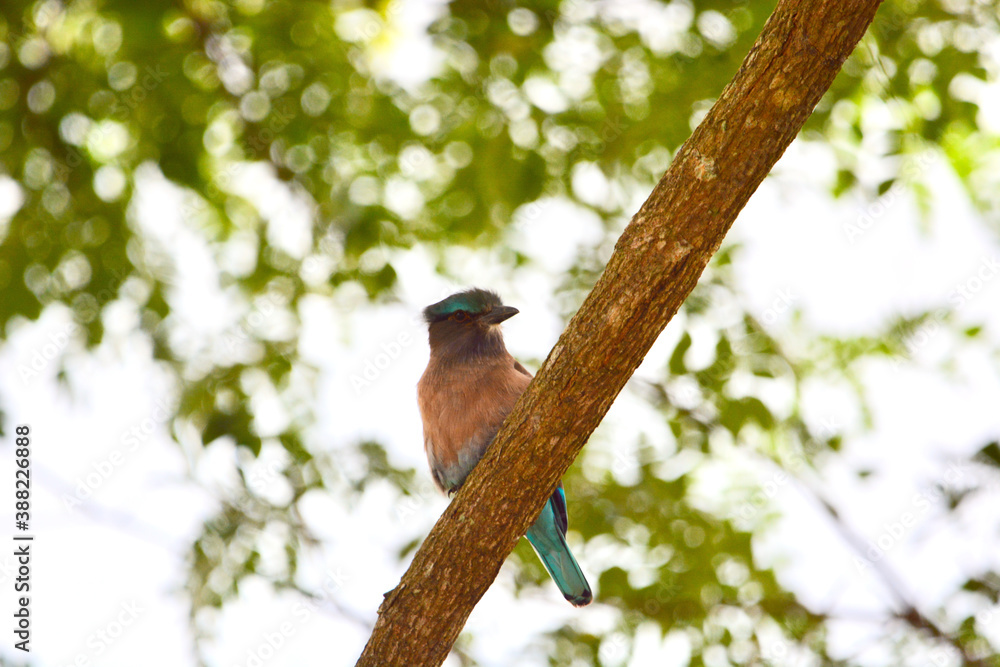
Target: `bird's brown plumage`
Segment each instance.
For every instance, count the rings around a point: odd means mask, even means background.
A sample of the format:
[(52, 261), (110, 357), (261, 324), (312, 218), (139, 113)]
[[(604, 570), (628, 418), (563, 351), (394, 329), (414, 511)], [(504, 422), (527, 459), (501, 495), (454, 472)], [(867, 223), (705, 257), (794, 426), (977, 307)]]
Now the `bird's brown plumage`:
[(484, 358), (470, 358), (459, 361), (448, 361), (432, 350), (430, 361), (418, 384), (418, 401), (424, 423), (424, 446), (437, 484), (445, 491), (455, 491), (483, 454), (521, 394), (527, 388), (532, 376), (504, 349), (501, 354)]

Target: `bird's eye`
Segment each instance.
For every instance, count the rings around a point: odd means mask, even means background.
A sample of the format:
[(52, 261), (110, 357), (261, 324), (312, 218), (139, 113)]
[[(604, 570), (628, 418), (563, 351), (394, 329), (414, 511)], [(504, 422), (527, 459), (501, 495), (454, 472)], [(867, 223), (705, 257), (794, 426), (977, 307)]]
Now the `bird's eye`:
[(454, 313), (452, 317), (455, 321), (460, 322), (465, 322), (469, 320), (469, 314), (463, 310), (459, 310)]

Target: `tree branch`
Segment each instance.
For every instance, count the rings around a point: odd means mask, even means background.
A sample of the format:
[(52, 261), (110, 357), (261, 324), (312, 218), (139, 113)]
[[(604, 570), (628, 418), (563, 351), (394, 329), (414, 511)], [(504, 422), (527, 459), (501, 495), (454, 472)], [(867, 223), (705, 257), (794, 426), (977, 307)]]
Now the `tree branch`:
[(741, 209), (798, 132), (873, 19), (881, 0), (781, 0), (737, 73), (698, 128), (679, 151), (665, 175), (623, 233), (605, 271), (505, 423), (495, 441), (422, 545), (398, 587), (385, 596), (375, 628), (358, 662), (358, 667), (435, 666), (443, 662), (476, 603), (490, 586), (505, 559), (531, 523), (643, 357), (692, 289)]

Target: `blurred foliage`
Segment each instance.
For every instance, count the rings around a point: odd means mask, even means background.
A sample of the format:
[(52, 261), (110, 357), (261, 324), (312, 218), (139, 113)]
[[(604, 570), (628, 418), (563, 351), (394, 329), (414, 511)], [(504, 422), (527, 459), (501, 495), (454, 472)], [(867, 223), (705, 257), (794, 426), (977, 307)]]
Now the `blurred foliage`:
[[(635, 196), (647, 192), (737, 68), (773, 8), (773, 1), (718, 0), (630, 3), (457, 1), (439, 6), (427, 30), (435, 58), (427, 76), (404, 82), (387, 74), (384, 64), (411, 19), (401, 4), (311, 1), (59, 2), (6, 0), (0, 10), (0, 171), (7, 179), (0, 207), (0, 325), (5, 329), (60, 303), (71, 309), (89, 348), (101, 343), (109, 304), (129, 302), (153, 353), (178, 379), (177, 437), (193, 427), (204, 444), (225, 436), (240, 446), (242, 493), (226, 500), (192, 547), (189, 586), (193, 630), (201, 637), (203, 612), (226, 605), (248, 574), (263, 574), (279, 588), (297, 588), (296, 563), (312, 539), (298, 514), (297, 501), (310, 491), (330, 493), (350, 504), (373, 483), (388, 483), (405, 499), (421, 473), (397, 468), (380, 443), (364, 442), (334, 461), (307, 433), (313, 415), (299, 407), (279, 433), (262, 433), (251, 397), (264, 389), (294, 407), (316, 378), (296, 352), (302, 297), (360, 288), (371, 300), (391, 299), (397, 276), (387, 251), (422, 246), (437, 257), (456, 243), (482, 247), (504, 241), (519, 208), (545, 197), (565, 197), (604, 220), (606, 240), (580, 253), (560, 295), (568, 315), (594, 282)], [(641, 568), (613, 565), (594, 573), (600, 601), (620, 610), (618, 626), (600, 637), (569, 626), (539, 640), (552, 665), (625, 663), (638, 628), (653, 624), (663, 633), (685, 633), (693, 664), (784, 664), (789, 656), (835, 665), (826, 652), (827, 615), (807, 608), (754, 560), (753, 538), (770, 520), (749, 503), (756, 488), (734, 489), (726, 502), (706, 507), (692, 490), (699, 468), (755, 441), (760, 463), (794, 474), (816, 469), (841, 446), (838, 432), (811, 433), (797, 407), (801, 386), (809, 377), (847, 377), (869, 355), (906, 358), (906, 342), (929, 321), (948, 327), (949, 317), (925, 312), (890, 324), (884, 335), (865, 339), (815, 339), (810, 349), (787, 354), (761, 324), (745, 313), (720, 330), (713, 313), (722, 307), (743, 308), (729, 271), (732, 247), (720, 253), (681, 316), (715, 330), (714, 357), (706, 367), (689, 363), (690, 333), (680, 339), (658, 383), (636, 388), (671, 423), (673, 450), (638, 442), (635, 480), (570, 472), (571, 527), (591, 548), (640, 555)], [(997, 80), (987, 49), (998, 39), (998, 13), (992, 1), (889, 0), (805, 128), (805, 138), (832, 146), (839, 170), (831, 191), (885, 195), (898, 181), (925, 202), (930, 193), (915, 157), (932, 147), (946, 157), (992, 226), (1000, 212), (996, 125), (985, 124), (980, 103), (984, 82)], [(135, 212), (137, 197), (158, 177), (180, 191), (179, 224), (197, 235), (218, 267), (218, 286), (238, 307), (241, 319), (216, 340), (193, 340), (177, 311), (176, 279), (186, 270)], [(916, 642), (950, 642), (972, 658), (992, 653), (971, 613), (952, 622), (952, 637), (937, 636), (901, 611), (905, 624), (887, 624), (884, 637), (902, 664)], [(306, 244), (277, 243), (271, 227), (286, 223), (245, 185), (262, 164), (269, 179), (309, 211)], [(263, 499), (246, 470), (265, 447), (285, 451), (288, 463), (278, 472), (291, 489), (289, 503)], [(518, 587), (534, 587), (546, 577), (523, 543), (515, 553)], [(262, 568), (257, 542), (279, 525), (287, 562)], [(614, 193), (599, 200), (574, 180), (579, 171), (595, 167), (614, 184)], [(998, 575), (987, 571), (961, 588), (996, 605)], [(792, 393), (791, 408), (777, 412), (761, 395), (768, 382)], [(995, 442), (984, 446), (975, 461), (995, 474), (1000, 454)], [(288, 325), (275, 331), (253, 324), (257, 313), (277, 312)], [(856, 168), (862, 156), (882, 160), (886, 173), (865, 177)]]

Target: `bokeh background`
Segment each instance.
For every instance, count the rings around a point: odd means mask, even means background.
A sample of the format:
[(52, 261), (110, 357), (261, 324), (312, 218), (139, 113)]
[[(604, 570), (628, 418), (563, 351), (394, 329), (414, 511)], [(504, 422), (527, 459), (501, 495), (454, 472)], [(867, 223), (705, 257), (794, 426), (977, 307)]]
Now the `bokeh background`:
[[(15, 650), (10, 629), (0, 642), (0, 665), (146, 665), (352, 665), (370, 632), (383, 593), (393, 587), (447, 501), (434, 490), (424, 459), (414, 388), (428, 354), (419, 309), (462, 287), (490, 287), (522, 311), (504, 327), (511, 352), (535, 371), (597, 278), (619, 233), (740, 64), (775, 4), (764, 0), (473, 2), (5, 0), (0, 8), (0, 383), (2, 515), (13, 531), (13, 427), (32, 428), (33, 638), (30, 656)], [(571, 545), (596, 589), (596, 603), (582, 610), (566, 605), (523, 540), (473, 614), (447, 665), (997, 665), (1000, 646), (1000, 263), (1000, 13), (988, 0), (889, 0), (798, 138), (742, 213), (725, 244), (567, 475)], [(14, 550), (1, 550), (2, 613), (13, 613)]]

